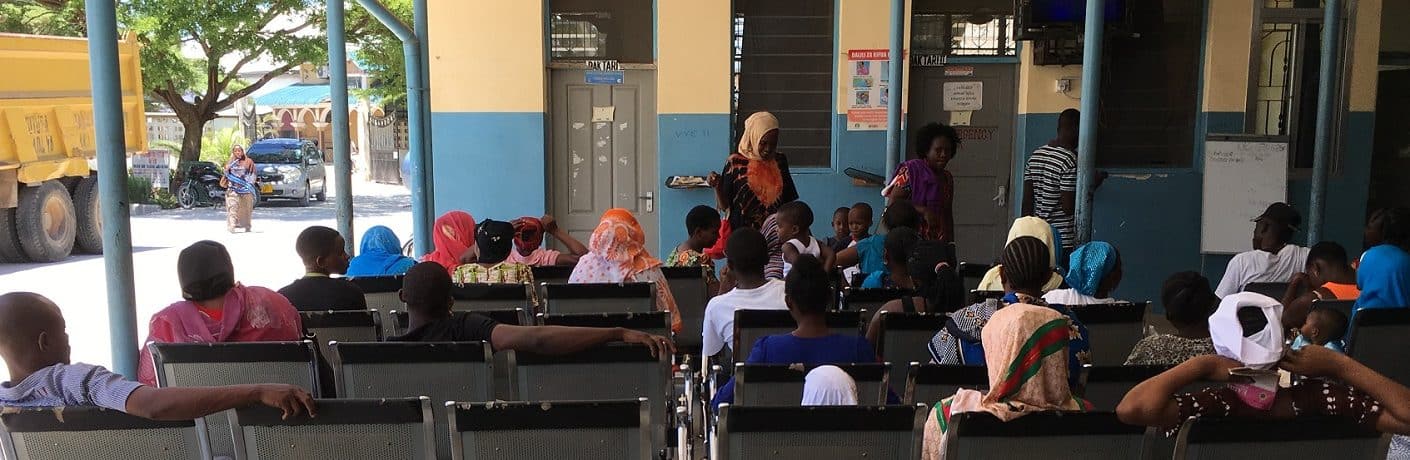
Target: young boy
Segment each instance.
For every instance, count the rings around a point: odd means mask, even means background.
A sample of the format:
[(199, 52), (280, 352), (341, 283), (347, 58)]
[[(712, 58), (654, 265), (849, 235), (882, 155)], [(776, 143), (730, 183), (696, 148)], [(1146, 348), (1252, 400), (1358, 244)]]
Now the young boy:
[(834, 211), (832, 219), (832, 225), (835, 236), (829, 237), (823, 241), (829, 247), (836, 253), (846, 248), (851, 243), (849, 223), (848, 220), (850, 209), (846, 207), (839, 207)]
[(823, 263), (825, 268), (830, 271), (835, 260), (835, 255), (830, 247), (822, 245), (820, 241), (812, 236), (810, 228), (814, 220), (813, 212), (807, 204), (801, 201), (792, 201), (781, 206), (778, 213), (779, 238), (785, 242), (783, 246), (784, 270), (785, 277), (791, 268), (792, 263), (802, 254), (813, 256)]
[(0, 296), (0, 356), (6, 363), (11, 380), (0, 384), (0, 407), (40, 407), (97, 406), (155, 420), (189, 420), (235, 408), (259, 404), (281, 409), (285, 418), (307, 412), (311, 417), (317, 413), (311, 394), (295, 386), (278, 384), (238, 385), (214, 387), (156, 388), (123, 378), (100, 366), (70, 363), (70, 347), (65, 321), (59, 308), (50, 300), (38, 294), (26, 292), (13, 292)]
[[(588, 252), (588, 248), (557, 225), (552, 215), (545, 215), (541, 218), (522, 217), (513, 221), (515, 251), (510, 252), (507, 260), (512, 263), (523, 264), (531, 267), (561, 265), (574, 266), (580, 257)], [(542, 247), (545, 234), (549, 234), (566, 246), (569, 252), (564, 253)]]
[(848, 214), (848, 224), (851, 238), (851, 242), (848, 247), (854, 246), (858, 242), (871, 236), (869, 232), (873, 222), (873, 209), (870, 204), (864, 202), (860, 202), (853, 205)]
[(719, 231), (721, 227), (721, 216), (717, 210), (708, 206), (700, 205), (691, 209), (686, 216), (687, 239), (678, 245), (667, 257), (663, 263), (668, 267), (701, 267), (706, 279), (708, 292), (712, 295), (718, 291), (718, 285), (719, 281), (716, 276), (716, 269), (713, 259), (702, 252), (715, 244), (719, 238)]
[(329, 275), (346, 273), (350, 258), (346, 252), (344, 239), (336, 230), (321, 226), (312, 226), (301, 232), (296, 241), (296, 250), (303, 262), (306, 272), (305, 276), (279, 290), (298, 311), (365, 310), (367, 306), (364, 294), (358, 286), (343, 278), (333, 278)]
[(765, 278), (765, 267), (768, 262), (768, 250), (764, 236), (756, 230), (747, 227), (732, 232), (726, 244), (727, 268), (736, 285), (732, 289), (710, 299), (705, 310), (702, 329), (702, 357), (720, 356), (722, 360), (731, 353), (727, 348), (733, 346), (735, 310), (744, 309), (762, 309), (785, 310), (785, 284), (783, 280)]
[(1299, 350), (1309, 344), (1320, 345), (1340, 353), (1345, 353), (1343, 345), (1341, 340), (1347, 330), (1348, 324), (1348, 318), (1341, 312), (1331, 308), (1316, 308), (1309, 313), (1303, 325), (1299, 328), (1297, 337), (1291, 346), (1292, 350)]

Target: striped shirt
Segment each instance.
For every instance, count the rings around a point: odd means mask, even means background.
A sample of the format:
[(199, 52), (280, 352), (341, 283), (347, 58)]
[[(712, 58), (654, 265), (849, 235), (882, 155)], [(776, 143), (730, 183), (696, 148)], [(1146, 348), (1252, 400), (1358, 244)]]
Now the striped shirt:
[(100, 366), (79, 363), (75, 364), (55, 364), (33, 373), (17, 384), (10, 382), (0, 383), (0, 407), (40, 407), (95, 406), (125, 412), (127, 398), (143, 384), (125, 379)]
[(1065, 192), (1075, 193), (1077, 178), (1076, 153), (1063, 147), (1044, 145), (1036, 150), (1027, 162), (1024, 174), (1024, 181), (1033, 183), (1034, 191), (1034, 214), (1047, 221), (1059, 232), (1063, 247), (1070, 249), (1076, 246), (1075, 222), (1074, 217), (1061, 208), (1061, 195)]

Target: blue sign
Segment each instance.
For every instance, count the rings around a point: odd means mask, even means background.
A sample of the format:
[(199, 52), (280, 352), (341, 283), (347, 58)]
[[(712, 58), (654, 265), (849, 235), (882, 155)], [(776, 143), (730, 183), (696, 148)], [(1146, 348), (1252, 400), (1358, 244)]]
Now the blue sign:
[(619, 70), (617, 71), (607, 71), (589, 70), (585, 72), (585, 83), (595, 85), (621, 85), (624, 81), (624, 72)]

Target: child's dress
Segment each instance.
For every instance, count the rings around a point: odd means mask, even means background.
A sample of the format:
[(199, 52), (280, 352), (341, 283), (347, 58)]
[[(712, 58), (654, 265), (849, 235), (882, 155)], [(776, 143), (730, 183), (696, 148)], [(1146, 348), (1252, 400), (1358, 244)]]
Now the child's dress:
[[(797, 238), (790, 240), (786, 243), (797, 249), (800, 255), (805, 254), (820, 258), (821, 251), (821, 247), (817, 238), (809, 237), (810, 243), (806, 246)], [(785, 260), (784, 263), (784, 275), (786, 276), (791, 270), (792, 265)], [(823, 267), (827, 269), (831, 267)]]

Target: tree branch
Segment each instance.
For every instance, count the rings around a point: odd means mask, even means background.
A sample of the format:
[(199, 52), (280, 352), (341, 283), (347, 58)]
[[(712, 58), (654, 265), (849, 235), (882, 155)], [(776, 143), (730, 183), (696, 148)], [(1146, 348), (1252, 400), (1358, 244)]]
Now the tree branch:
[(273, 79), (286, 73), (302, 63), (288, 63), (271, 71), (252, 83), (246, 87), (231, 93), (224, 98), (214, 103), (210, 109), (212, 113), (230, 107), (236, 101), (248, 96)]

